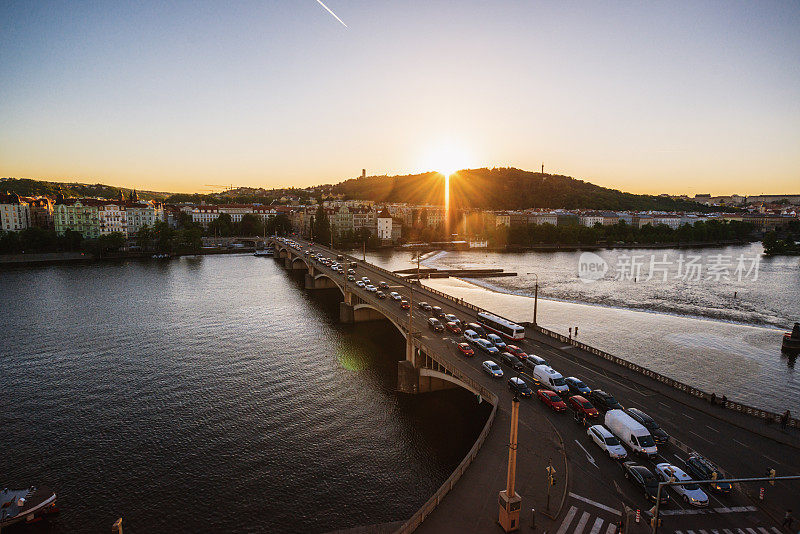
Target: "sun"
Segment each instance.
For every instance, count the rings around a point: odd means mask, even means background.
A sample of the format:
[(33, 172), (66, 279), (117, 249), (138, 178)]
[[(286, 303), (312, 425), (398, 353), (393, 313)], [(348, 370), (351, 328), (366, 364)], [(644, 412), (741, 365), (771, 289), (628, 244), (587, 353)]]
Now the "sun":
[(441, 141), (437, 143), (432, 143), (427, 146), (422, 161), (422, 169), (426, 171), (433, 171), (438, 172), (447, 177), (462, 169), (469, 167), (471, 163), (472, 157), (469, 152), (462, 146), (452, 141)]

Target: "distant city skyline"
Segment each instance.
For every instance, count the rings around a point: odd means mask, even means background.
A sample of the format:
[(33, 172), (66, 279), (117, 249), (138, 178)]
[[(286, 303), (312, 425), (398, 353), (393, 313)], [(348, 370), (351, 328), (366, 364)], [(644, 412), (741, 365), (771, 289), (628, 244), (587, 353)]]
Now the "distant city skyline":
[(96, 4), (5, 2), (0, 9), (0, 176), (109, 185), (166, 192), (206, 192), (221, 184), (264, 188), (304, 187), (337, 182), (360, 175), (403, 174), (482, 167), (513, 167), (564, 175), (632, 193), (739, 195), (794, 193), (800, 189), (800, 31), (800, 4), (794, 2), (637, 4), (633, 3), (417, 2), (312, 0), (295, 2), (245, 1), (227, 7), (211, 2), (165, 4), (158, 2)]

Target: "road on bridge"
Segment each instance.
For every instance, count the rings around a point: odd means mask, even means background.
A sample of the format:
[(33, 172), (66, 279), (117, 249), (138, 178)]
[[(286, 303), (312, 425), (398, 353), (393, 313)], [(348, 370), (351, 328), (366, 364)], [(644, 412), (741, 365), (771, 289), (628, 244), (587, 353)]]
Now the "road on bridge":
[[(662, 384), (529, 329), (525, 339), (514, 342), (524, 351), (544, 358), (563, 375), (580, 377), (591, 389), (602, 389), (612, 394), (626, 407), (639, 408), (654, 418), (672, 436), (712, 461), (727, 474), (738, 477), (763, 476), (768, 467), (774, 467), (779, 475), (800, 475), (800, 440), (795, 432), (781, 432), (753, 419), (729, 417), (703, 405), (701, 401), (677, 390), (665, 392)], [(624, 479), (619, 462), (609, 458), (586, 436), (586, 429), (567, 414), (556, 414), (534, 399), (524, 399), (520, 412), (520, 433), (519, 464), (530, 480), (522, 480), (517, 490), (523, 497), (523, 525), (527, 511), (541, 500), (546, 487), (543, 469), (525, 469), (526, 451), (538, 467), (559, 452), (562, 440), (569, 473), (567, 487), (557, 486), (555, 508), (560, 506), (559, 515), (550, 523), (537, 513), (537, 526), (553, 524), (549, 532), (586, 534), (612, 533), (624, 507), (642, 510), (643, 523), (651, 505), (629, 480)], [(778, 527), (784, 510), (791, 508), (800, 513), (800, 482), (778, 481), (774, 487), (769, 485), (737, 486), (731, 495), (722, 496), (709, 492), (709, 508), (694, 508), (673, 497), (663, 509), (661, 532), (712, 534), (761, 534), (783, 532)], [(504, 487), (508, 446), (492, 449), (488, 439), (477, 459), (456, 487), (460, 494), (450, 493), (421, 527), (419, 531), (497, 532), (497, 492)], [(384, 281), (408, 300), (413, 289), (412, 328), (434, 349), (458, 354), (454, 344), (463, 340), (461, 336), (431, 331), (427, 326), (428, 313), (416, 307), (423, 300), (457, 316), (463, 323), (476, 321), (475, 310), (368, 263), (346, 256), (347, 260), (358, 262), (356, 279), (366, 276), (375, 284)], [(477, 348), (474, 358), (461, 357), (461, 370), (499, 396), (498, 417), (491, 432), (495, 443), (508, 442), (508, 416), (512, 395), (506, 387), (506, 379), (517, 373), (499, 361), (506, 376), (500, 380), (491, 378), (479, 368), (486, 357)], [(302, 251), (293, 251), (309, 264), (400, 325), (408, 324), (409, 314), (391, 299), (382, 300), (321, 263), (310, 260)], [(657, 460), (636, 460), (653, 470), (655, 463), (668, 462), (682, 468), (688, 454), (672, 444), (660, 446)], [(303, 249), (311, 249), (335, 260), (338, 252), (296, 239)], [(765, 502), (753, 501), (742, 493), (746, 489), (755, 494), (765, 486)], [(478, 492), (462, 487), (471, 481), (484, 486)], [(557, 502), (565, 494), (564, 503)], [(544, 418), (553, 425), (543, 424)], [(492, 469), (497, 472), (477, 472)]]

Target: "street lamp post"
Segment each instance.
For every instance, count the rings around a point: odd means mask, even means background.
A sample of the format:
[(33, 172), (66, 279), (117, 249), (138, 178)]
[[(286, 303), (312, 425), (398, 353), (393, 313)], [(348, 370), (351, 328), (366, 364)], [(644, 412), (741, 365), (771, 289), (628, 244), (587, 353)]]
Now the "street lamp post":
[(537, 326), (537, 318), (538, 296), (538, 273), (526, 273), (529, 275), (533, 275), (537, 278), (535, 278), (534, 302), (533, 323), (534, 326)]

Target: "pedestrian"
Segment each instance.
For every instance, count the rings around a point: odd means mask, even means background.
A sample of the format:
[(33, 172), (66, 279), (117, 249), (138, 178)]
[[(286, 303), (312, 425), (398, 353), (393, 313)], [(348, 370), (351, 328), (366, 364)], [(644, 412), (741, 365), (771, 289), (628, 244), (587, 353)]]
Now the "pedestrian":
[(569, 327), (569, 338), (571, 341), (572, 337), (572, 327)]
[(781, 428), (785, 430), (788, 424), (788, 421), (790, 417), (790, 412), (791, 411), (787, 410), (786, 411), (781, 417)]
[(576, 325), (575, 330), (575, 336), (577, 339), (578, 333), (578, 328)]
[(711, 396), (710, 401), (712, 406), (715, 405), (716, 401), (716, 397), (715, 393), (712, 393)]
[(792, 528), (793, 519), (792, 510), (788, 509), (784, 517), (783, 524), (782, 522), (782, 527)]
[(723, 395), (722, 398), (722, 404), (723, 408), (725, 405), (726, 407), (727, 399), (726, 395)]

